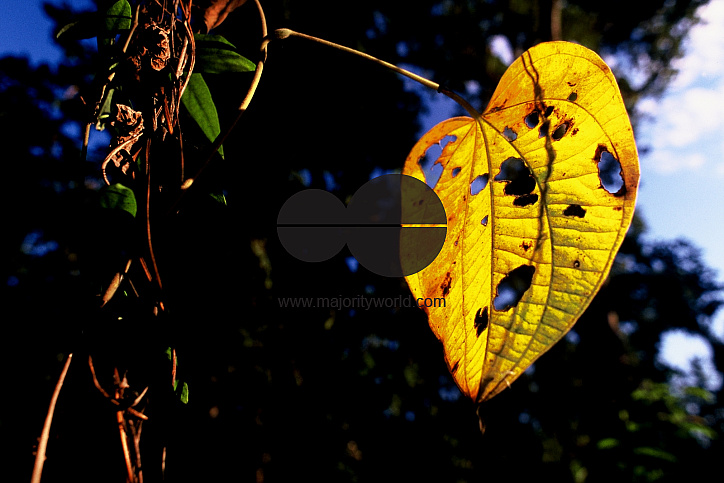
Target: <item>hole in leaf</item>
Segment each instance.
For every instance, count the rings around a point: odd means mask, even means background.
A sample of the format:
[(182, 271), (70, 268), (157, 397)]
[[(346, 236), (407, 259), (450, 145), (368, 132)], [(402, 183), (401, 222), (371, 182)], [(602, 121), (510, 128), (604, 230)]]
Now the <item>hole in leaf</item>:
[(521, 159), (511, 157), (502, 162), (500, 172), (494, 178), (495, 181), (506, 181), (507, 183), (504, 190), (506, 194), (518, 196), (526, 195), (532, 193), (535, 187), (535, 181), (530, 170)]
[(610, 153), (604, 145), (599, 145), (594, 158), (598, 163), (599, 178), (602, 186), (607, 192), (618, 195), (622, 195), (625, 191), (624, 181), (622, 175), (622, 168), (620, 162)]
[(425, 181), (431, 188), (435, 187), (441, 176), (444, 168), (438, 161), (444, 149), (447, 145), (456, 141), (456, 137), (448, 135), (443, 138), (436, 144), (434, 144), (428, 148), (424, 155), (418, 162), (425, 176)]
[(510, 128), (511, 127), (506, 127), (503, 132), (503, 136), (509, 141), (515, 141), (517, 138), (517, 133)]
[(551, 136), (553, 140), (560, 140), (566, 133), (568, 129), (569, 125), (567, 122), (562, 124), (556, 128)]
[(531, 129), (537, 126), (539, 122), (539, 111), (535, 110), (534, 111), (527, 115), (524, 119), (526, 126)]
[(580, 268), (580, 264), (581, 265), (579, 260), (575, 260), (573, 265), (575, 269), (576, 268)]
[(539, 138), (541, 138), (547, 136), (549, 132), (550, 125), (550, 121), (546, 120), (541, 126), (539, 132)]
[(497, 287), (496, 294), (493, 304), (496, 311), (506, 311), (516, 306), (530, 286), (535, 272), (535, 267), (528, 265), (523, 265), (516, 268), (503, 278)]
[(545, 114), (545, 118), (550, 117), (554, 110), (554, 107), (552, 106), (548, 106), (546, 109)]
[(488, 326), (488, 307), (484, 307), (486, 308), (479, 309), (475, 317), (474, 321), (474, 325), (478, 338), (482, 333)]
[(572, 216), (582, 218), (584, 218), (587, 211), (580, 206), (581, 205), (575, 204), (571, 204), (564, 210), (563, 214), (566, 216)]
[(528, 194), (526, 195), (519, 196), (513, 201), (513, 205), (522, 207), (530, 205), (536, 203), (538, 200), (538, 194)]
[(453, 176), (451, 177), (456, 177), (460, 172), (461, 171), (461, 167), (457, 167), (453, 169), (451, 175)]
[(489, 174), (485, 173), (487, 174), (477, 176), (471, 183), (470, 186), (471, 195), (476, 195), (482, 191), (487, 185), (489, 177)]
[(571, 92), (571, 93), (568, 97), (568, 101), (573, 102), (577, 99), (577, 93), (575, 92)]
[(488, 215), (486, 215), (481, 221), (481, 223), (483, 226), (487, 226), (488, 220)]

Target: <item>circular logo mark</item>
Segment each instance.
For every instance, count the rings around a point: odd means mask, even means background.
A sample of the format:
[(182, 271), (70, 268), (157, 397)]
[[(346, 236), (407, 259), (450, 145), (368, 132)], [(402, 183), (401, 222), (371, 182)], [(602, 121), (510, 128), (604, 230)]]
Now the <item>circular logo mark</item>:
[(360, 264), (376, 274), (389, 277), (401, 277), (416, 273), (429, 265), (439, 253), (444, 243), (447, 231), (445, 211), (441, 201), (434, 191), (422, 181), (407, 175), (389, 174), (372, 179), (357, 190), (346, 208), (339, 199), (327, 191), (315, 189), (304, 190), (290, 197), (281, 208), (277, 222), (277, 230), (281, 243), (290, 254), (303, 261), (316, 262), (327, 260), (337, 254), (347, 244), (352, 254)]

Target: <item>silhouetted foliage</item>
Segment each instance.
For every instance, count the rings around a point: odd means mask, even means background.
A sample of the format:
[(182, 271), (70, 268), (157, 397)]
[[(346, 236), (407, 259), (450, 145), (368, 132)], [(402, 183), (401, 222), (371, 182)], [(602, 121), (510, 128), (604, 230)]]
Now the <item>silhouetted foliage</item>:
[[(32, 453), (64, 353), (76, 352), (54, 421), (43, 481), (124, 481), (114, 409), (94, 388), (82, 354), (98, 353), (108, 357), (98, 365), (108, 373), (116, 359), (126, 360), (130, 378), (146, 382), (167, 377), (148, 349), (170, 339), (179, 354), (179, 368), (190, 387), (189, 405), (179, 405), (165, 392), (150, 390), (151, 420), (145, 481), (160, 480), (160, 447), (167, 444), (166, 479), (170, 481), (458, 481), (683, 481), (715, 473), (722, 448), (722, 391), (701, 368), (692, 375), (680, 375), (657, 359), (662, 332), (679, 329), (704, 337), (713, 348), (716, 367), (723, 367), (724, 345), (711, 331), (711, 319), (722, 301), (720, 285), (690, 242), (647, 242), (640, 219), (632, 227), (606, 284), (572, 332), (508, 389), (480, 409), (487, 431), (481, 436), (475, 404), (461, 397), (443, 361), (441, 347), (417, 308), (340, 309), (280, 307), (284, 297), (397, 297), (409, 294), (403, 279), (384, 279), (347, 263), (348, 251), (320, 264), (303, 263), (289, 255), (278, 241), (275, 224), (279, 209), (289, 196), (306, 187), (327, 189), (344, 201), (375, 173), (400, 168), (417, 134), (424, 105), (394, 74), (318, 46), (291, 39), (270, 45), (268, 63), (256, 97), (204, 181), (211, 192), (224, 192), (226, 207), (205, 195), (187, 196), (178, 214), (158, 228), (157, 250), (166, 283), (168, 314), (160, 320), (146, 317), (147, 309), (125, 299), (100, 314), (94, 296), (123, 250), (130, 250), (125, 222), (95, 209), (102, 153), (90, 152), (88, 163), (80, 163), (80, 126), (89, 113), (76, 93), (93, 92), (89, 65), (99, 62), (75, 42), (64, 43), (69, 57), (57, 70), (10, 58), (0, 59), (0, 131), (6, 152), (3, 204), (6, 209), (2, 294), (7, 306), (2, 360), (4, 389), (0, 419), (10, 473), (26, 479), (32, 466)], [(550, 37), (550, 2), (381, 1), (350, 3), (319, 0), (312, 2), (263, 2), (271, 28), (288, 27), (435, 72), (433, 77), (461, 91), (470, 80), (479, 82), (478, 104), (483, 105), (505, 67), (488, 49), (490, 36), (503, 35), (517, 53)], [(659, 2), (565, 3), (562, 36), (606, 53), (646, 54), (647, 83), (623, 90), (632, 109), (639, 96), (661, 93), (697, 2)], [(258, 50), (258, 23), (250, 1), (227, 18), (217, 31), (252, 57)], [(224, 127), (250, 81), (247, 74), (208, 79)], [(194, 157), (197, 149), (191, 127), (183, 148)], [(60, 25), (70, 18), (64, 10), (47, 8)]]

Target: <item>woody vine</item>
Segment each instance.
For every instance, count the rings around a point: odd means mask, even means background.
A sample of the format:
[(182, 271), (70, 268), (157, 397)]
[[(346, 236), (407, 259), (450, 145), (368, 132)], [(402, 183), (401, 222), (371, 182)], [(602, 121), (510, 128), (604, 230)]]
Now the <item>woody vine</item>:
[[(144, 428), (172, 404), (187, 404), (190, 394), (170, 331), (165, 331), (173, 317), (173, 307), (168, 305), (164, 282), (164, 254), (155, 243), (158, 232), (194, 198), (189, 194), (202, 191), (219, 203), (226, 203), (223, 194), (203, 184), (204, 174), (210, 165), (224, 157), (223, 144), (249, 106), (262, 77), (269, 43), (292, 37), (316, 42), (366, 59), (452, 98), (476, 119), (481, 115), (463, 98), (440, 85), (362, 52), (284, 28), (269, 33), (260, 0), (252, 1), (259, 19), (260, 52), (245, 55), (258, 58), (253, 63), (222, 36), (205, 33), (220, 25), (230, 12), (245, 4), (246, 0), (216, 1), (174, 0), (170, 1), (118, 0), (104, 3), (105, 9), (81, 17), (58, 30), (57, 37), (95, 38), (105, 65), (97, 74), (92, 92), (79, 93), (88, 114), (83, 134), (82, 161), (86, 160), (93, 130), (111, 132), (112, 139), (99, 168), (106, 186), (100, 190), (99, 205), (105, 212), (123, 218), (132, 231), (132, 244), (117, 261), (115, 270), (98, 282), (97, 301), (98, 315), (116, 317), (121, 324), (125, 322), (120, 314), (130, 305), (142, 322), (162, 328), (143, 355), (131, 352), (119, 357), (101, 352), (90, 343), (83, 360), (95, 389), (110, 403), (116, 419), (126, 481), (141, 483), (152, 475), (164, 478), (166, 449), (161, 441), (160, 447), (142, 451), (141, 438)], [(223, 130), (204, 74), (251, 73), (246, 95), (237, 107), (235, 118)], [(40, 482), (55, 406), (74, 356), (68, 355), (53, 394), (38, 445), (31, 482)], [(152, 360), (165, 376), (135, 379), (129, 359)]]

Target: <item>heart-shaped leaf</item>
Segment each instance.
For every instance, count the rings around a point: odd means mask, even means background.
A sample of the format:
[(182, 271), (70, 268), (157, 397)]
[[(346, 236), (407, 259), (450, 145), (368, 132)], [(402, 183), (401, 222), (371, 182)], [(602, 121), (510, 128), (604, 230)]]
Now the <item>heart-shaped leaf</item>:
[(403, 173), (425, 180), (426, 174), (420, 164), (429, 148), (449, 138), (435, 164), (443, 171), (434, 189), (442, 201), (448, 217), (448, 235), (440, 255), (427, 268), (406, 278), (414, 297), (445, 297), (445, 306), (426, 308), (431, 328), (443, 344), (447, 364), (462, 392), (481, 403), (502, 391), (569, 330), (590, 303), (607, 276), (633, 216), (639, 176), (638, 157), (630, 122), (614, 76), (599, 56), (582, 46), (563, 41), (540, 44), (526, 52), (506, 70), (484, 114), (476, 119), (461, 117), (441, 122), (421, 138), (408, 156)]

